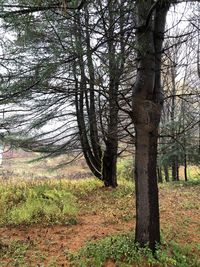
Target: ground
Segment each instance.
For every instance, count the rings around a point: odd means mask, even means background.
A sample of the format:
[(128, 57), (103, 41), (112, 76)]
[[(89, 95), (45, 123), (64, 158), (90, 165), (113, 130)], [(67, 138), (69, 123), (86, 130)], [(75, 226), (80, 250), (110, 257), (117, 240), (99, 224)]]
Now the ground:
[[(74, 187), (73, 191), (76, 197), (76, 203), (78, 210), (75, 219), (66, 223), (57, 223), (50, 224), (43, 222), (28, 224), (11, 225), (3, 223), (0, 228), (0, 237), (4, 251), (0, 257), (1, 261), (0, 266), (5, 266), (10, 267), (19, 266), (36, 267), (71, 266), (67, 257), (69, 251), (74, 252), (79, 250), (87, 241), (96, 241), (109, 235), (130, 232), (134, 232), (135, 218), (134, 189), (131, 182), (121, 181), (118, 189), (106, 189), (99, 183), (85, 189), (85, 180), (81, 186), (77, 189), (77, 182), (70, 182), (70, 188)], [(181, 245), (189, 245), (194, 256), (199, 256), (200, 240), (200, 224), (199, 220), (200, 216), (200, 187), (199, 183), (195, 182), (186, 184), (182, 183), (176, 183), (162, 184), (159, 189), (160, 199), (160, 215), (162, 236), (166, 242), (173, 241)], [(104, 262), (104, 267), (118, 266), (110, 258)], [(8, 177), (1, 182), (5, 186), (16, 186), (15, 182), (10, 182)], [(68, 182), (59, 179), (59, 183), (63, 183), (64, 186), (69, 186)], [(32, 179), (26, 183), (33, 183)], [(47, 183), (47, 179), (41, 183)], [(138, 265), (128, 265), (131, 266), (140, 266)]]

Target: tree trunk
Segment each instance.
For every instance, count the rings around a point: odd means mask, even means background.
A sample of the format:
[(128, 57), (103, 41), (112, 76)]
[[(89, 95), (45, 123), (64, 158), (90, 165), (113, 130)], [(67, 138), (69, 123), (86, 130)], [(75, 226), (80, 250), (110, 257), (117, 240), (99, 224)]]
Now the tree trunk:
[[(97, 123), (97, 116), (95, 98), (95, 73), (92, 55), (92, 51), (90, 42), (91, 36), (90, 38), (89, 27), (89, 16), (88, 7), (86, 4), (84, 9), (85, 13), (85, 24), (86, 30), (85, 28), (86, 33), (87, 61), (88, 65), (89, 79), (89, 102), (87, 111), (88, 111), (89, 124), (90, 132), (91, 146), (94, 154), (98, 161), (101, 162), (102, 154), (101, 148), (100, 145), (99, 135)], [(88, 96), (86, 96), (87, 101), (88, 100)]]
[(133, 110), (132, 119), (135, 125), (136, 137), (135, 175), (136, 187), (136, 226), (135, 241), (141, 246), (148, 245), (151, 250), (155, 252), (156, 244), (160, 242), (160, 231), (159, 212), (158, 191), (156, 170), (157, 158), (157, 150), (158, 130), (161, 114), (163, 100), (162, 96), (161, 79), (161, 54), (164, 35), (166, 16), (170, 4), (159, 0), (152, 10), (152, 0), (145, 1), (137, 1), (137, 37), (138, 59), (137, 78), (133, 90)]
[(136, 188), (136, 232), (135, 241), (138, 242), (142, 247), (149, 243), (149, 247), (154, 250), (157, 242), (160, 243), (160, 235), (159, 214), (158, 191), (156, 173), (157, 144), (157, 131), (152, 132), (146, 131), (140, 127), (136, 127), (136, 155), (135, 162), (136, 170), (135, 168)]
[(177, 159), (176, 170), (176, 181), (177, 181), (181, 180), (179, 178), (179, 164)]
[[(110, 186), (114, 188), (117, 187), (117, 164), (118, 142), (118, 117), (117, 96), (117, 89), (118, 88), (114, 89), (113, 88), (109, 90), (109, 121), (108, 126), (105, 143), (106, 147), (103, 156), (102, 176), (104, 183), (105, 186)], [(113, 84), (111, 81), (110, 85), (114, 87)]]
[[(105, 143), (106, 148), (103, 154), (103, 167), (102, 171), (103, 179), (105, 186), (110, 186), (114, 188), (117, 187), (117, 164), (118, 142), (118, 111), (119, 113), (118, 104), (118, 98), (119, 82), (121, 74), (123, 67), (119, 65), (119, 63), (116, 54), (120, 52), (116, 52), (114, 33), (115, 21), (114, 12), (115, 8), (114, 3), (115, 1), (110, 0), (108, 3), (108, 29), (105, 29), (105, 35), (108, 39), (107, 38), (108, 50), (108, 55), (109, 63), (108, 67), (109, 77), (109, 83), (108, 100), (109, 104), (108, 123), (106, 134)], [(123, 29), (123, 22), (121, 26)], [(124, 17), (122, 15), (121, 19)]]
[(166, 182), (169, 182), (169, 173), (168, 166), (164, 165), (164, 173)]
[(187, 156), (188, 155), (184, 154), (184, 177), (185, 181), (188, 181), (187, 170)]
[(158, 181), (159, 183), (163, 183), (162, 170), (162, 168), (158, 166), (157, 169), (157, 173)]
[[(102, 152), (100, 144), (96, 113), (95, 98), (95, 74), (92, 56), (92, 51), (90, 46), (89, 23), (89, 14), (86, 6), (85, 9), (86, 39), (86, 52), (88, 66), (89, 80), (89, 87), (88, 87), (86, 75), (86, 70), (83, 57), (84, 53), (83, 49), (81, 45), (83, 42), (81, 32), (80, 14), (77, 15), (76, 32), (76, 41), (79, 46), (77, 47), (78, 61), (80, 71), (81, 83), (76, 82), (76, 90), (75, 90), (77, 118), (80, 135), (80, 139), (84, 156), (89, 167), (95, 176), (103, 180), (105, 186), (115, 188), (117, 185), (116, 167), (117, 159), (118, 139), (117, 135), (118, 117), (117, 95), (118, 97), (118, 80), (119, 78), (116, 74), (116, 68), (114, 53), (115, 51), (113, 42), (111, 37), (113, 36), (113, 29), (109, 27), (109, 34), (110, 34), (108, 43), (109, 51), (109, 76), (110, 80), (108, 93), (109, 97), (108, 110), (109, 108), (109, 116), (107, 130), (103, 137), (106, 147), (105, 152)], [(84, 111), (84, 104), (86, 105), (86, 109)], [(112, 19), (111, 14), (109, 15), (110, 19)], [(78, 79), (75, 76), (75, 81)], [(87, 123), (89, 126), (85, 127)], [(87, 120), (87, 115), (88, 117), (88, 123)], [(75, 69), (74, 73), (76, 73)]]
[(172, 181), (179, 181), (179, 167), (178, 160), (177, 156), (175, 156), (173, 157), (172, 166)]
[(172, 162), (172, 181), (176, 181), (176, 163), (174, 159)]
[[(77, 62), (74, 62), (73, 71), (75, 83), (75, 97), (76, 113), (78, 126), (81, 145), (82, 149), (86, 162), (88, 166), (92, 172), (97, 178), (102, 179), (101, 172), (101, 161), (98, 150), (99, 146), (98, 137), (98, 133), (94, 130), (96, 126), (94, 125), (90, 128), (90, 132), (88, 134), (88, 130), (87, 123), (88, 125), (85, 109), (85, 105), (86, 103), (88, 114), (89, 120), (96, 124), (96, 119), (95, 114), (91, 119), (90, 114), (95, 113), (95, 109), (93, 110), (95, 103), (93, 103), (93, 97), (89, 107), (87, 81), (84, 61), (83, 57), (84, 53), (82, 45), (83, 42), (82, 37), (80, 17), (80, 13), (78, 11), (74, 26), (75, 32), (74, 30), (77, 58), (78, 58)], [(87, 43), (87, 51), (89, 57), (89, 43)], [(92, 83), (90, 88), (91, 89), (90, 93), (93, 94)], [(77, 68), (80, 72), (80, 75), (77, 74)]]
[(113, 187), (113, 188), (117, 187), (118, 184), (117, 183), (117, 147), (114, 142), (114, 144), (110, 143), (107, 143), (105, 153), (104, 151), (103, 160), (103, 168), (102, 172), (104, 184), (107, 187)]

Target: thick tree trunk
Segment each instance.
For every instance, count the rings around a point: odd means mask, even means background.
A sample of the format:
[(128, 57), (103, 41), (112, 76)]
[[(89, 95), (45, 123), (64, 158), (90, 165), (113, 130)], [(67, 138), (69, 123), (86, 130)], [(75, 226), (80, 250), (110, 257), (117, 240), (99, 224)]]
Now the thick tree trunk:
[[(117, 89), (110, 89), (109, 94), (109, 121), (108, 126), (105, 143), (106, 147), (106, 148), (103, 154), (103, 155), (102, 178), (106, 187), (110, 186), (114, 188), (117, 187), (117, 164), (118, 142), (118, 117), (117, 96), (117, 90), (119, 89), (115, 88)], [(113, 85), (112, 81), (110, 85)]]
[(105, 142), (106, 148), (103, 154), (103, 163), (102, 176), (104, 183), (105, 186), (110, 186), (114, 188), (117, 187), (117, 164), (118, 142), (118, 111), (117, 102), (118, 90), (118, 86), (115, 82), (115, 79), (111, 80), (113, 76), (111, 76), (109, 94), (109, 119), (106, 137), (106, 141)]
[(118, 86), (112, 78), (111, 79), (110, 83), (109, 96), (109, 119), (105, 143), (106, 147), (104, 152), (103, 155), (102, 178), (106, 187), (110, 186), (114, 188), (117, 187), (117, 164), (118, 142), (118, 109), (117, 104)]
[(133, 91), (133, 111), (132, 118), (135, 126), (136, 136), (135, 178), (136, 182), (136, 226), (135, 241), (141, 246), (148, 245), (151, 250), (155, 252), (156, 244), (160, 242), (159, 204), (158, 201), (158, 191), (156, 170), (157, 158), (157, 150), (158, 130), (160, 119), (163, 99), (162, 99), (161, 76), (161, 54), (164, 34), (166, 15), (169, 8), (169, 3), (158, 1), (152, 10), (153, 5), (151, 0), (145, 1), (137, 1), (137, 25), (138, 29), (137, 33), (138, 61), (137, 77)]
[(117, 150), (117, 146), (114, 142), (114, 144), (110, 143), (107, 143), (106, 149), (103, 156), (103, 168), (102, 172), (104, 184), (107, 187), (113, 187), (113, 188), (117, 187)]
[(157, 148), (157, 131), (152, 132), (146, 131), (140, 127), (136, 127), (136, 155), (135, 162), (136, 170), (135, 168), (136, 188), (136, 232), (135, 239), (142, 247), (149, 243), (149, 247), (154, 250), (156, 243), (160, 243), (160, 234), (159, 215), (158, 192), (156, 170)]

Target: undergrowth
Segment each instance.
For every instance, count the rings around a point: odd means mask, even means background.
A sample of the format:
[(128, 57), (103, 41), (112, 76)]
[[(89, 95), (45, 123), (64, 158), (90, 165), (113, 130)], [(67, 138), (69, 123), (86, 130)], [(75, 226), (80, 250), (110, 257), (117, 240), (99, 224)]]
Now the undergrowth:
[(119, 179), (125, 179), (131, 181), (133, 181), (133, 172), (134, 174), (133, 167), (133, 158), (124, 158), (126, 159), (122, 159), (118, 160), (117, 169), (117, 175)]
[(133, 266), (133, 264), (138, 264), (135, 266), (161, 266), (166, 267), (170, 266), (187, 267), (198, 267), (200, 263), (198, 260), (197, 256), (192, 255), (193, 248), (190, 246), (181, 246), (171, 241), (168, 245), (164, 244), (158, 247), (155, 255), (152, 254), (151, 250), (147, 247), (143, 248), (139, 248), (137, 244), (134, 243), (134, 240), (131, 234), (120, 234), (122, 235), (109, 236), (102, 239), (96, 242), (89, 242), (77, 252), (75, 253), (66, 252), (68, 258), (73, 266), (80, 267), (88, 267), (93, 266), (98, 267), (102, 267), (108, 259), (113, 261), (117, 266), (124, 267)]
[(17, 241), (13, 241), (8, 245), (1, 242), (0, 247), (1, 245), (0, 254), (0, 261), (1, 267), (5, 266), (19, 266), (28, 267), (28, 266), (25, 262), (25, 256), (29, 247), (30, 243), (18, 240)]
[(79, 208), (79, 200), (91, 195), (98, 197), (98, 195), (102, 196), (107, 199), (111, 198), (116, 199), (122, 198), (133, 191), (133, 183), (123, 180), (121, 180), (117, 190), (105, 190), (103, 196), (102, 193), (103, 188), (102, 186), (102, 182), (95, 179), (89, 179), (85, 180), (71, 181), (66, 180), (28, 181), (29, 182), (21, 181), (14, 183), (0, 183), (0, 225), (14, 225), (25, 224), (42, 223), (53, 224), (57, 223), (72, 224), (76, 224), (76, 218)]
[[(117, 228), (118, 225), (124, 225), (130, 221), (134, 226), (134, 186), (132, 181), (120, 179), (118, 189), (113, 189), (102, 187), (102, 182), (95, 179), (88, 179), (75, 181), (64, 180), (22, 181), (0, 183), (0, 225), (10, 225), (31, 224), (38, 223), (38, 225), (49, 224), (76, 224), (78, 216), (98, 214), (102, 216), (102, 223), (105, 227), (110, 226)], [(197, 259), (200, 249), (197, 245), (198, 240), (191, 236), (191, 228), (193, 232), (193, 235), (198, 234), (197, 213), (199, 208), (198, 203), (198, 189), (199, 183), (193, 181), (186, 183), (182, 182), (176, 183), (167, 183), (160, 185), (161, 201), (161, 216), (164, 235), (168, 243), (157, 248), (156, 257), (154, 257), (148, 248), (140, 248), (135, 244), (131, 234), (124, 234), (111, 236), (101, 239), (95, 243), (93, 242), (88, 243), (76, 253), (67, 252), (67, 258), (71, 261), (71, 265), (77, 267), (102, 267), (108, 260), (112, 260), (118, 266), (123, 267), (138, 266), (195, 267), (200, 266)], [(39, 249), (34, 252), (32, 247), (28, 244), (26, 239), (22, 242), (14, 240), (10, 242), (1, 250), (0, 259), (0, 266), (15, 266), (13, 262), (16, 262), (17, 266), (29, 266), (29, 253), (43, 255)], [(170, 212), (175, 202), (176, 208), (176, 213), (173, 217)], [(10, 257), (14, 260), (11, 265), (6, 265)], [(130, 229), (128, 225), (123, 227), (129, 232)], [(192, 244), (186, 246), (180, 245), (187, 242)], [(5, 265), (1, 265), (4, 259)], [(165, 226), (164, 220), (168, 222)], [(177, 243), (170, 241), (174, 239)], [(54, 264), (48, 266), (58, 266)], [(50, 251), (48, 255), (52, 255)], [(33, 261), (35, 264), (35, 257)]]
[(11, 186), (0, 186), (0, 225), (16, 224), (14, 225), (21, 224), (44, 223), (68, 223), (71, 219), (71, 217), (75, 217), (77, 212), (76, 201), (76, 197), (62, 186), (57, 186), (57, 187), (47, 183), (31, 185), (27, 185), (26, 183), (22, 183), (19, 185)]

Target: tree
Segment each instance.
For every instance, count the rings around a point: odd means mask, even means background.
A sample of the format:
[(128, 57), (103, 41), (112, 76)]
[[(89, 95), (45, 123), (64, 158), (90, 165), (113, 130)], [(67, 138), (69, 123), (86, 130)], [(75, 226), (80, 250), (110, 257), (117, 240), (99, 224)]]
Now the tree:
[[(114, 1), (102, 3), (97, 1), (100, 6), (98, 25), (95, 25), (101, 33), (104, 39), (104, 45), (99, 47), (100, 49), (94, 52), (100, 57), (95, 61), (100, 60), (100, 69), (103, 67), (108, 73), (103, 73), (103, 77), (99, 76), (104, 81), (102, 93), (99, 89), (101, 83), (97, 86), (95, 83), (97, 74), (94, 70), (94, 54), (91, 47), (91, 41), (95, 39), (89, 29), (90, 17), (88, 8), (86, 6), (83, 14), (77, 14), (77, 20), (75, 32), (77, 33), (75, 39), (78, 46), (76, 52), (79, 56), (78, 65), (74, 69), (75, 74), (77, 67), (80, 69), (81, 79), (80, 85), (83, 87), (78, 89), (78, 77), (76, 76), (77, 83), (76, 106), (79, 129), (84, 154), (89, 166), (95, 167), (93, 173), (97, 172), (96, 176), (103, 179), (105, 186), (117, 187), (116, 169), (118, 150), (118, 98), (119, 94), (121, 77), (124, 71), (124, 59), (125, 47), (127, 40), (122, 38), (122, 36), (126, 37), (125, 26), (129, 17), (125, 15), (123, 7), (123, 1), (118, 3), (120, 18), (119, 23), (117, 20), (119, 13), (113, 11), (114, 5)], [(84, 113), (84, 98), (85, 100), (86, 111), (89, 121), (89, 129), (91, 142), (88, 141), (88, 134), (85, 126), (86, 124)], [(98, 111), (95, 98), (97, 89), (99, 94), (98, 98), (105, 103)], [(87, 69), (85, 68), (84, 59), (84, 39), (86, 43)], [(117, 25), (119, 29), (118, 37), (116, 37), (116, 32)], [(89, 80), (89, 91), (87, 88), (87, 80)], [(97, 110), (99, 114), (99, 123), (97, 120)], [(88, 70), (89, 79), (85, 76)], [(86, 29), (83, 31), (83, 26)], [(98, 124), (101, 130), (99, 131)], [(99, 139), (101, 135), (102, 140)], [(105, 118), (103, 118), (103, 113)]]
[[(31, 120), (35, 120), (27, 130), (34, 130), (50, 120), (62, 117), (65, 121), (72, 115), (69, 134), (65, 135), (67, 129), (62, 125), (62, 133), (55, 131), (44, 134), (38, 133), (28, 140), (28, 146), (32, 145), (34, 140), (38, 140), (36, 150), (49, 151), (56, 155), (81, 143), (88, 165), (97, 171), (97, 176), (103, 173), (107, 185), (107, 176), (116, 187), (116, 164), (118, 132), (119, 109), (130, 115), (135, 128), (134, 142), (136, 146), (135, 159), (136, 205), (136, 230), (135, 241), (141, 246), (148, 245), (155, 252), (156, 244), (160, 242), (160, 233), (158, 191), (156, 169), (159, 126), (164, 98), (161, 83), (161, 70), (166, 17), (170, 4), (180, 2), (175, 0), (120, 1), (114, 0), (112, 1), (101, 1), (87, 2), (85, 7), (72, 14), (70, 11), (65, 14), (45, 11), (52, 10), (52, 6), (38, 6), (10, 12), (9, 15), (18, 14), (29, 14), (33, 11), (38, 12), (37, 19), (32, 15), (28, 16), (28, 27), (26, 17), (20, 17), (15, 25), (15, 29), (22, 29), (22, 39), (20, 35), (18, 41), (24, 41), (24, 33), (28, 32), (27, 37), (30, 38), (30, 28), (33, 33), (35, 40), (28, 43), (28, 50), (23, 52), (23, 60), (19, 57), (10, 57), (20, 71), (13, 70), (13, 64), (9, 65), (8, 86), (2, 86), (2, 99), (7, 103), (23, 104), (25, 113), (29, 112), (27, 118), (21, 117), (17, 124), (22, 127)], [(128, 107), (130, 93), (120, 94), (124, 86), (122, 78), (131, 76), (130, 72), (126, 73), (124, 69), (132, 59), (132, 73), (136, 74), (132, 80), (132, 110), (127, 110), (120, 104), (124, 102)], [(41, 27), (45, 25), (46, 31), (38, 31), (36, 25)], [(71, 111), (66, 113), (66, 103), (70, 103)], [(30, 70), (25, 64), (30, 63), (28, 58), (32, 58), (32, 64)], [(172, 103), (172, 121), (174, 120), (173, 109), (176, 103)], [(15, 116), (11, 118), (11, 123), (17, 120)], [(93, 40), (96, 36), (96, 44), (92, 45)], [(67, 22), (69, 17), (73, 23)], [(73, 29), (73, 33), (65, 29)], [(105, 148), (103, 153), (101, 143)], [(10, 16), (3, 16), (8, 20)], [(41, 24), (37, 25), (38, 18)], [(98, 118), (97, 111), (101, 114)], [(79, 136), (79, 140), (73, 136)], [(59, 28), (61, 22), (63, 27)], [(136, 72), (134, 67), (136, 61)], [(76, 128), (76, 135), (73, 133)], [(73, 119), (77, 117), (77, 122)], [(23, 74), (19, 75), (19, 71)]]
[(132, 116), (135, 127), (136, 135), (135, 177), (136, 181), (136, 234), (135, 241), (144, 247), (148, 242), (150, 249), (155, 250), (156, 244), (160, 242), (159, 209), (158, 198), (157, 177), (156, 173), (157, 151), (158, 129), (163, 101), (161, 83), (161, 54), (164, 36), (165, 24), (167, 12), (169, 8), (169, 3), (157, 1), (153, 6), (151, 1), (139, 1), (137, 4), (137, 38), (138, 60), (137, 76), (133, 94), (133, 107)]
[[(15, 75), (12, 66), (8, 66), (15, 77), (9, 85), (11, 97), (14, 90), (14, 99), (10, 98), (10, 102), (15, 101), (18, 95), (22, 102), (31, 113), (32, 123), (29, 116), (24, 136), (31, 131), (31, 138), (20, 143), (23, 147), (42, 152), (48, 152), (51, 156), (65, 153), (69, 150), (76, 150), (81, 147), (88, 166), (96, 177), (103, 180), (105, 185), (115, 187), (117, 186), (116, 167), (118, 152), (118, 102), (120, 87), (124, 72), (124, 67), (127, 51), (127, 43), (129, 39), (128, 28), (131, 17), (127, 11), (130, 7), (123, 6), (125, 1), (104, 1), (104, 4), (98, 1), (89, 3), (76, 11), (65, 13), (56, 13), (51, 11), (56, 6), (37, 6), (11, 12), (4, 15), (8, 25), (12, 25), (19, 36), (15, 43), (16, 53), (12, 52), (11, 58), (20, 64), (16, 64)], [(57, 130), (49, 132), (44, 130), (38, 136), (38, 131), (32, 132), (42, 127), (55, 119), (70, 120), (71, 124), (60, 126), (60, 134)], [(21, 123), (25, 119), (22, 113), (16, 121), (16, 116), (9, 119), (13, 127), (13, 122)], [(70, 113), (62, 109), (70, 103)], [(21, 17), (12, 19), (11, 15), (18, 13)], [(98, 41), (95, 35), (99, 35), (102, 40)], [(37, 9), (38, 13), (36, 18), (33, 14)], [(17, 75), (18, 70), (25, 75)], [(113, 11), (117, 4), (118, 12)], [(98, 20), (94, 21), (94, 12)], [(19, 59), (19, 50), (23, 55)], [(31, 55), (32, 63), (28, 62)], [(21, 64), (24, 59), (25, 67)], [(56, 21), (60, 20), (60, 26)], [(55, 100), (50, 101), (50, 97)], [(64, 134), (69, 131), (69, 135)]]
[(187, 22), (187, 27), (181, 29), (176, 22), (181, 20), (177, 16), (174, 22), (170, 22), (170, 29), (167, 34), (169, 37), (165, 39), (162, 73), (163, 81), (163, 86), (165, 94), (163, 112), (161, 120), (159, 146), (159, 166), (163, 167), (165, 173), (166, 181), (169, 181), (169, 171), (171, 172), (173, 181), (179, 181), (179, 166), (184, 165), (184, 179), (188, 181), (187, 168), (188, 163), (193, 165), (192, 160), (196, 152), (195, 146), (197, 138), (198, 127), (198, 88), (197, 71), (193, 68), (196, 64), (196, 47), (195, 43), (196, 39), (190, 39), (191, 35), (199, 35), (194, 26)]

